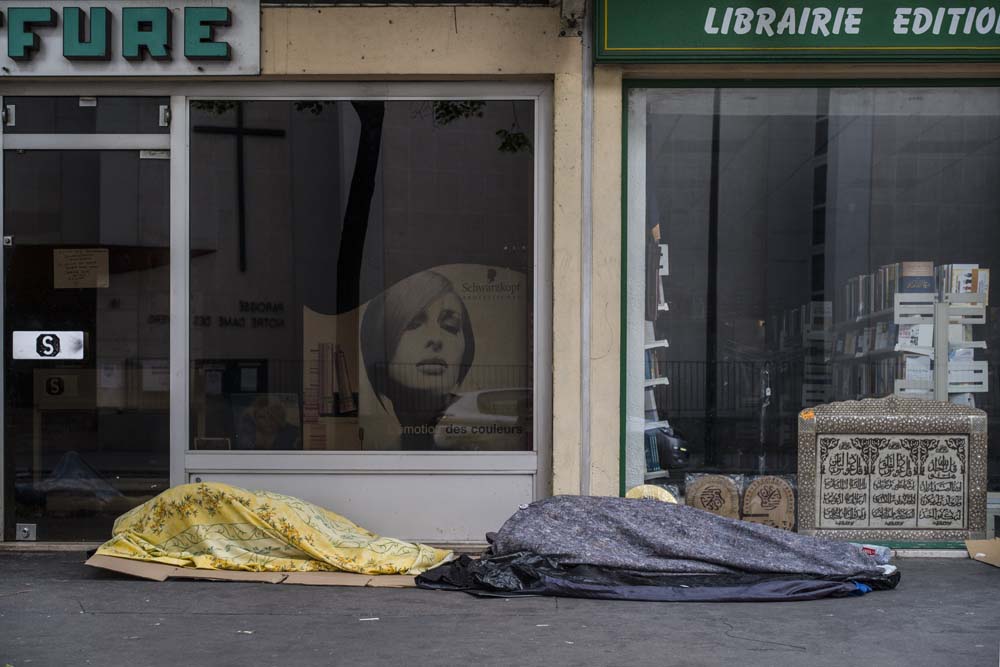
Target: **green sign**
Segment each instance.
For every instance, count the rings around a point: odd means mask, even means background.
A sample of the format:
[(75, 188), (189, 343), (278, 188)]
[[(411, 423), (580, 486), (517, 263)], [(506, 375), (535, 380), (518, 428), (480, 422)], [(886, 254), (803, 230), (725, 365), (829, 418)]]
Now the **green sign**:
[[(172, 45), (172, 11), (166, 7), (123, 7), (121, 11), (121, 54), (126, 60), (141, 61), (146, 55), (155, 60), (170, 60)], [(68, 60), (110, 60), (112, 56), (111, 37), (112, 15), (106, 7), (93, 7), (88, 14), (79, 7), (64, 7), (62, 19), (63, 56)], [(228, 26), (232, 24), (231, 12), (227, 7), (183, 7), (184, 44), (182, 53), (188, 60), (207, 59), (230, 59), (228, 43), (214, 41), (215, 26)], [(16, 61), (30, 61), (41, 48), (41, 40), (38, 29), (55, 27), (58, 23), (57, 12), (49, 7), (8, 7), (7, 12), (7, 56)]]
[(259, 0), (83, 0), (41, 1), (34, 5), (27, 0), (0, 0), (0, 56), (4, 76), (147, 76), (259, 74), (260, 13)]
[(937, 0), (929, 4), (907, 3), (903, 0), (879, 0), (864, 3), (842, 4), (784, 0), (775, 2), (729, 3), (706, 0), (596, 0), (596, 40), (595, 59), (599, 62), (759, 62), (773, 60), (808, 61), (907, 61), (1000, 60), (1000, 4), (954, 0)]

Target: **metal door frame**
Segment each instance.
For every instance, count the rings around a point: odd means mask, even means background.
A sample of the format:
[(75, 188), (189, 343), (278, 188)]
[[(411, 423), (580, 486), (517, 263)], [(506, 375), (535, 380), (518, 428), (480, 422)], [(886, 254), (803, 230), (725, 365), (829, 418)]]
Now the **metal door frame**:
[[(4, 230), (4, 196), (6, 188), (4, 167), (6, 150), (163, 150), (171, 148), (172, 129), (170, 134), (103, 134), (99, 133), (89, 134), (6, 134), (6, 120), (0, 123), (0, 231)], [(0, 543), (4, 542), (6, 531), (6, 480), (7, 476), (5, 443), (6, 437), (6, 355), (8, 342), (5, 335), (0, 342), (0, 354), (4, 360), (4, 366), (0, 374), (0, 449)], [(15, 87), (4, 87), (4, 93), (7, 97), (44, 96), (92, 96), (90, 91), (74, 91), (64, 86), (60, 92), (51, 89), (44, 92), (11, 92)], [(6, 279), (5, 253), (0, 253), (0, 275), (5, 277), (0, 291), (0, 331), (5, 331)], [(0, 94), (0, 107), (6, 116), (6, 97)], [(135, 93), (131, 97), (149, 97), (154, 95)], [(171, 160), (170, 178), (173, 183), (173, 160)], [(171, 196), (171, 225), (173, 221), (173, 200)]]

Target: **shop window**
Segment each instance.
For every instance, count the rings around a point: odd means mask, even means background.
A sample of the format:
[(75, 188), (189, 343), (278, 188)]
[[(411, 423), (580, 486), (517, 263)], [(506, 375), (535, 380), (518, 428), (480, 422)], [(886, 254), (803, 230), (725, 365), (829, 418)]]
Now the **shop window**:
[(534, 107), (531, 101), (200, 101), (190, 102), (191, 448), (199, 450), (532, 450), (534, 247)]
[[(978, 292), (985, 304), (985, 324), (954, 326), (950, 363), (976, 362), (985, 381), (967, 391), (953, 391), (949, 399), (983, 408), (990, 417), (989, 489), (1000, 490), (1000, 406), (997, 381), (1000, 346), (1000, 314), (987, 285), (1000, 262), (1000, 88), (880, 88), (772, 88), (632, 89), (629, 128), (629, 181), (633, 185), (628, 228), (629, 300), (627, 306), (627, 484), (650, 482), (683, 486), (687, 472), (795, 474), (797, 412), (817, 403), (889, 395), (929, 379), (929, 344), (918, 331), (898, 323), (894, 294), (901, 291)], [(656, 443), (678, 445), (685, 455), (667, 452)]]

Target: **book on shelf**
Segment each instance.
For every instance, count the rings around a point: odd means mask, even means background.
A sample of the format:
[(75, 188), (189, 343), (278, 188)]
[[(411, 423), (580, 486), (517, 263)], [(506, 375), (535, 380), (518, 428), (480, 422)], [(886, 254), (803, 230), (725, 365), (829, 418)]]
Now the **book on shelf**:
[(644, 443), (646, 467), (646, 472), (656, 472), (662, 470), (657, 439), (655, 433), (651, 432), (646, 432), (644, 439)]
[[(876, 294), (876, 276), (872, 274), (865, 274), (849, 278), (841, 291), (839, 311), (843, 314), (843, 319), (848, 321), (861, 319), (878, 311), (877, 306), (873, 308)], [(878, 292), (881, 297), (882, 292), (881, 287)]]
[(949, 394), (949, 402), (953, 404), (974, 408), (976, 407), (975, 396), (972, 392), (963, 392), (961, 393), (957, 393)]
[(802, 346), (806, 354), (812, 354), (818, 356), (827, 356), (834, 343), (831, 331), (833, 324), (833, 301), (811, 301), (803, 305), (799, 310), (799, 332)]
[(666, 377), (666, 348), (660, 347), (655, 347), (644, 350), (645, 360), (645, 379), (648, 380), (660, 379)]
[(880, 312), (893, 308), (894, 300), (894, 296), (898, 289), (898, 284), (900, 268), (899, 264), (893, 264), (880, 266), (875, 272), (874, 297), (873, 312)]
[(655, 394), (652, 387), (645, 388), (644, 397), (644, 413), (646, 421), (657, 421), (659, 417)]
[(949, 348), (948, 359), (949, 363), (959, 362), (963, 363), (975, 361), (975, 348), (977, 345), (973, 339), (973, 330), (972, 325), (964, 324), (957, 324), (949, 323), (948, 328), (948, 336)]
[(661, 242), (661, 233), (660, 228), (658, 224), (649, 229), (646, 236), (645, 259), (645, 289), (644, 300), (645, 320), (654, 322), (660, 312), (668, 311), (669, 307), (665, 297), (663, 278), (669, 274), (668, 245)]
[(856, 332), (848, 332), (845, 336), (845, 342), (843, 352), (846, 356), (854, 356), (857, 343), (857, 336)]
[(988, 304), (989, 281), (990, 270), (986, 268), (980, 268), (978, 264), (947, 264), (936, 267), (936, 274), (937, 290), (941, 299), (945, 293), (972, 294), (982, 295), (981, 303)]
[(829, 301), (813, 301), (808, 304), (808, 332), (824, 332), (831, 326), (833, 315), (833, 304)]
[(894, 392), (895, 379), (897, 375), (896, 360), (891, 358), (880, 359), (875, 372), (875, 381), (874, 394), (877, 396), (883, 396)]
[(927, 261), (908, 261), (899, 263), (899, 274), (898, 293), (935, 293), (935, 268), (933, 262)]
[(662, 283), (659, 273), (661, 249), (658, 240), (658, 228), (653, 228), (657, 231), (651, 230), (646, 233), (645, 254), (645, 273), (644, 314), (645, 320), (652, 321), (656, 319), (662, 297)]
[(973, 271), (972, 279), (969, 292), (983, 296), (980, 302), (984, 305), (988, 305), (989, 285), (990, 270), (987, 268), (981, 268)]
[(856, 336), (855, 353), (856, 356), (862, 356), (871, 351), (870, 343), (871, 341), (871, 327), (858, 328)]
[(896, 349), (909, 348), (925, 348), (931, 350), (933, 346), (933, 340), (934, 324), (902, 324), (898, 326), (897, 343), (899, 347)]
[(957, 362), (962, 363), (971, 362), (975, 361), (973, 348), (955, 348), (949, 350), (948, 357), (949, 363)]
[(928, 382), (933, 381), (933, 376), (930, 357), (921, 355), (906, 354), (902, 356), (903, 363), (903, 367), (901, 375), (902, 379), (914, 381), (924, 381)]
[(939, 265), (935, 270), (937, 291), (940, 297), (947, 293), (958, 293), (962, 291), (961, 287), (966, 277), (970, 275), (973, 270), (978, 269), (978, 264), (958, 263)]
[(875, 331), (874, 351), (880, 351), (892, 349), (896, 341), (897, 335), (897, 325), (889, 321), (881, 321), (876, 324)]
[(983, 296), (976, 303), (988, 304), (989, 282), (989, 269), (979, 268), (978, 264), (951, 264), (938, 267), (938, 282), (939, 292), (942, 298), (944, 293), (975, 294)]

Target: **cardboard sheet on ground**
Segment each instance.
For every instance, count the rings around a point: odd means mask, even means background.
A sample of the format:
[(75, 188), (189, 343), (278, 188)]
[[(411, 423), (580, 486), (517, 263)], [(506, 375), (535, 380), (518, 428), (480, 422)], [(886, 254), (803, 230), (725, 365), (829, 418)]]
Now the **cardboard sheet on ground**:
[(160, 563), (101, 555), (97, 554), (87, 560), (86, 565), (153, 581), (165, 581), (169, 579), (187, 579), (221, 581), (256, 582), (279, 584), (396, 588), (404, 588), (415, 587), (415, 577), (405, 575), (369, 575), (341, 572), (256, 572), (201, 569), (168, 565)]
[(992, 565), (996, 567), (1000, 567), (1000, 538), (995, 538), (992, 540), (969, 540), (965, 542), (970, 558)]

